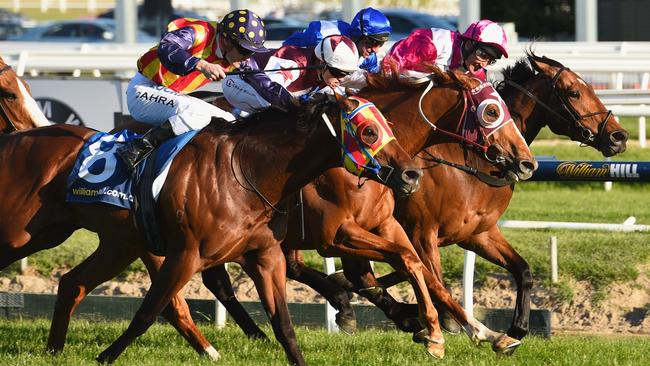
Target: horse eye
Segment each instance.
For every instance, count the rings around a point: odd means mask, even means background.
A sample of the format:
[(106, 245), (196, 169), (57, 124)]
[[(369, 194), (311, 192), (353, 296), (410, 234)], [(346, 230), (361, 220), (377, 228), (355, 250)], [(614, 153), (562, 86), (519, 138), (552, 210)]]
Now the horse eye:
[(487, 114), (492, 117), (498, 117), (498, 110), (495, 108), (490, 108), (489, 110), (488, 108)]
[(7, 99), (11, 101), (15, 101), (17, 98), (17, 97), (15, 93), (2, 91), (0, 94), (1, 97)]
[(579, 91), (575, 90), (570, 90), (568, 91), (568, 95), (570, 98), (574, 98), (576, 99), (580, 97), (580, 95)]
[(377, 141), (379, 136), (378, 133), (377, 129), (375, 126), (369, 125), (371, 126), (364, 127), (361, 132), (360, 137), (362, 142), (368, 145), (372, 145)]

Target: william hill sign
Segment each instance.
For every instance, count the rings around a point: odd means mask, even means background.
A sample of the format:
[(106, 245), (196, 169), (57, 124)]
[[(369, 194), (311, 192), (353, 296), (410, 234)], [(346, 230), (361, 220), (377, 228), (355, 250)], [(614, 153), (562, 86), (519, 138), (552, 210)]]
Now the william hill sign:
[(540, 160), (538, 169), (530, 180), (543, 181), (563, 181), (567, 180), (576, 181), (650, 181), (650, 162), (632, 162), (570, 161)]

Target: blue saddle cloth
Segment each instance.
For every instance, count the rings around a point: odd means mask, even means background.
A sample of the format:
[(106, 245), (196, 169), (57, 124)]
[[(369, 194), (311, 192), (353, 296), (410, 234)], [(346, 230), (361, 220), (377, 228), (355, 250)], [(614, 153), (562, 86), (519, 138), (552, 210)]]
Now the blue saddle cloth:
[[(154, 154), (144, 162), (138, 165), (134, 174), (130, 174), (125, 170), (122, 161), (114, 154), (120, 143), (124, 143), (141, 136), (129, 130), (124, 130), (114, 134), (99, 132), (94, 135), (87, 141), (78, 155), (73, 169), (67, 179), (66, 201), (78, 203), (105, 203), (128, 209), (133, 209), (136, 201), (136, 185)], [(154, 164), (150, 169), (155, 179), (159, 177), (164, 179), (172, 160), (180, 150), (184, 146), (196, 135), (197, 131), (192, 131), (185, 134), (178, 136), (163, 143), (155, 152)], [(153, 196), (157, 198), (157, 192), (150, 191)], [(158, 185), (158, 190), (162, 187), (162, 183)]]

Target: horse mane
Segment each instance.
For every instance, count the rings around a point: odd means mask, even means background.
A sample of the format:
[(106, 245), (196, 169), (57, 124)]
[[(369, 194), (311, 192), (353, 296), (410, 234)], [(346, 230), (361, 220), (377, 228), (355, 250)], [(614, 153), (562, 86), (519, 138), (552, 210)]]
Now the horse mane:
[(502, 95), (509, 95), (516, 90), (515, 87), (505, 82), (506, 81), (511, 81), (520, 85), (521, 85), (534, 77), (536, 73), (530, 62), (535, 61), (543, 63), (552, 66), (559, 67), (563, 67), (563, 65), (557, 61), (543, 56), (537, 56), (534, 52), (531, 45), (525, 52), (526, 57), (523, 57), (516, 61), (515, 66), (509, 66), (501, 70), (504, 79), (496, 85), (496, 90)]
[[(402, 76), (401, 70), (393, 63), (391, 63), (391, 71), (387, 71), (383, 70), (377, 74), (367, 73), (367, 85), (366, 89), (372, 89), (380, 91), (393, 91), (397, 89), (420, 89), (428, 84), (418, 80), (416, 81)], [(433, 63), (424, 65), (430, 72), (429, 77), (438, 85), (448, 85), (453, 84), (464, 89), (470, 89), (473, 87), (467, 77), (455, 71), (445, 71)]]
[(234, 133), (245, 132), (259, 125), (268, 124), (274, 121), (281, 121), (294, 129), (303, 132), (308, 132), (312, 127), (316, 125), (314, 116), (319, 116), (325, 110), (333, 105), (337, 103), (325, 95), (324, 97), (311, 99), (303, 104), (296, 110), (286, 110), (274, 107), (267, 108), (240, 119), (233, 123), (224, 122), (222, 119), (213, 119), (208, 126), (212, 129), (218, 132)]

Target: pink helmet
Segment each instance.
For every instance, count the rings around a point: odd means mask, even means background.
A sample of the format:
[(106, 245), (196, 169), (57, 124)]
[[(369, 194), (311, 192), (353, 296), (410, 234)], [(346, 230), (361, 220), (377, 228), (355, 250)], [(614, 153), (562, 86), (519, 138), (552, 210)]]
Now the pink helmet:
[(346, 36), (338, 35), (332, 35), (322, 39), (320, 43), (315, 47), (314, 52), (317, 58), (326, 63), (328, 67), (331, 67), (347, 73), (350, 73), (358, 70), (359, 56), (357, 48), (354, 42)]
[(508, 59), (507, 46), (507, 38), (505, 32), (501, 26), (494, 22), (486, 19), (485, 19), (472, 23), (463, 34), (463, 37), (495, 47)]

